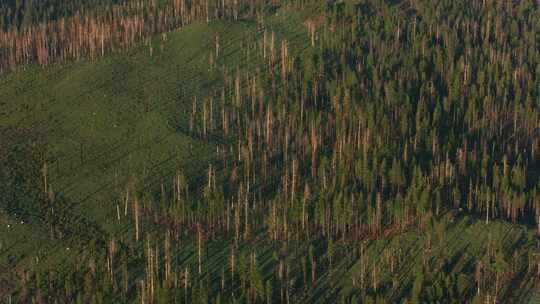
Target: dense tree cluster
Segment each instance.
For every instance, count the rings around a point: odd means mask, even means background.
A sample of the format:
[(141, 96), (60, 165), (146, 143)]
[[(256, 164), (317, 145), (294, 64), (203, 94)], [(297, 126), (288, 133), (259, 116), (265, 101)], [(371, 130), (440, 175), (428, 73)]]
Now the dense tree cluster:
[[(488, 2), (472, 2), (465, 7), (475, 13), (464, 15), (460, 4), (444, 1), (436, 5), (397, 7), (367, 1), (356, 5), (342, 3), (330, 5), (324, 13), (324, 22), (308, 20), (308, 27), (318, 26), (318, 31), (308, 30), (315, 45), (310, 54), (297, 57), (289, 56), (287, 40), (277, 40), (274, 33), (266, 33), (252, 47), (266, 63), (265, 69), (255, 73), (235, 71), (223, 72), (229, 87), (202, 101), (194, 100), (189, 129), (203, 137), (213, 134), (228, 137), (232, 145), (222, 147), (224, 157), (223, 186), (225, 197), (233, 196), (239, 203), (260, 196), (253, 191), (263, 191), (270, 204), (254, 203), (254, 208), (276, 208), (282, 219), (306, 229), (314, 224), (324, 234), (361, 235), (362, 227), (377, 235), (388, 225), (399, 228), (449, 209), (459, 209), (483, 215), (487, 221), (496, 217), (512, 220), (537, 221), (539, 200), (538, 167), (539, 120), (538, 103), (540, 93), (538, 40), (534, 40), (537, 20), (532, 17), (536, 4), (523, 2), (502, 7)], [(273, 218), (270, 227), (287, 230), (288, 224)]]

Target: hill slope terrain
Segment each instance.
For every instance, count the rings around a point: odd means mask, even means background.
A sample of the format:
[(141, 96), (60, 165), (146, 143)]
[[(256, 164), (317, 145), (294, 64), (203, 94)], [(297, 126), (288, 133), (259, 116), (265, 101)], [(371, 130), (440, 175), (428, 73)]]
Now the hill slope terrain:
[[(1, 4), (0, 71), (0, 300), (10, 303), (303, 303), (533, 303), (538, 299), (540, 211), (539, 152), (540, 134), (540, 9), (535, 1), (508, 2), (478, 1), (390, 1), (368, 0), (333, 2), (307, 1), (269, 2), (164, 0), (147, 2), (102, 0), (82, 4), (32, 5), (33, 1)], [(63, 23), (79, 25), (80, 32), (59, 31)]]

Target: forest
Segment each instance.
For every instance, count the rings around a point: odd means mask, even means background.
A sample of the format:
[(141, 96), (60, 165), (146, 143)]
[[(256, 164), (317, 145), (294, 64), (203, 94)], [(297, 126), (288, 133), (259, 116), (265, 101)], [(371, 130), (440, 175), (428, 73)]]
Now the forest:
[(540, 303), (540, 14), (539, 1), (315, 0), (252, 1), (236, 0), (142, 0), (44, 1), (20, 0), (0, 3), (0, 241), (0, 302), (19, 303)]

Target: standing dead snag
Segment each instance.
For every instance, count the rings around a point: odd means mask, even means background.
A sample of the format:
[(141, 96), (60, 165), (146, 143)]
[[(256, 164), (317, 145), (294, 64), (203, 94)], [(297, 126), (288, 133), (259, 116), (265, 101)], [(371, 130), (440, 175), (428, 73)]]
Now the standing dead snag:
[(203, 101), (203, 118), (202, 116), (203, 122), (202, 122), (203, 124), (203, 137), (206, 137), (207, 133), (207, 106), (205, 101)]
[(118, 202), (118, 200), (116, 205), (117, 217), (117, 221), (120, 221), (120, 208)]
[(249, 235), (250, 230), (249, 223), (249, 214), (248, 201), (248, 197), (249, 193), (245, 193), (244, 201), (245, 217), (245, 221), (244, 228), (245, 226), (244, 235), (244, 239), (248, 239), (247, 238)]
[(48, 171), (47, 162), (44, 162), (42, 171), (43, 175), (44, 190), (44, 194), (47, 195), (48, 195), (49, 191), (48, 190), (48, 182), (47, 177), (48, 179)]
[(292, 169), (291, 176), (292, 174), (291, 182), (291, 186), (290, 190), (291, 194), (291, 205), (294, 204), (294, 201), (296, 193), (295, 193), (298, 176), (298, 162), (295, 156), (292, 160), (292, 166), (291, 164)]
[(309, 199), (310, 195), (310, 189), (308, 184), (306, 182), (304, 189), (303, 201), (302, 212), (302, 230), (304, 230), (305, 232), (306, 226), (307, 217), (306, 212), (306, 204)]
[(267, 33), (266, 28), (263, 33), (262, 48), (263, 55), (263, 59), (266, 59), (266, 54), (267, 50), (266, 52), (267, 46)]
[(197, 96), (195, 96), (193, 100), (192, 109), (190, 116), (189, 124), (190, 132), (194, 132), (197, 110)]
[(184, 271), (184, 291), (187, 298), (187, 291), (189, 284), (189, 272), (187, 266)]
[(316, 253), (314, 248), (311, 244), (309, 247), (309, 257), (311, 265), (311, 277), (312, 285), (314, 285), (316, 281)]
[(275, 65), (276, 56), (275, 45), (275, 32), (272, 32), (270, 42), (270, 53), (271, 51), (270, 58), (270, 68), (272, 73)]
[(129, 194), (130, 190), (129, 192), (130, 187), (128, 184), (128, 187), (126, 189), (126, 194), (124, 202), (124, 215), (127, 216), (128, 210)]
[(235, 105), (236, 107), (240, 107), (242, 102), (241, 87), (241, 79), (240, 72), (238, 69), (236, 75), (234, 82), (235, 88)]
[(165, 254), (165, 282), (168, 287), (170, 284), (171, 276), (172, 272), (172, 268), (171, 241), (171, 236), (170, 230), (166, 231), (164, 248)]
[(139, 284), (140, 288), (138, 288), (140, 291), (140, 296), (141, 304), (145, 304), (146, 303), (145, 298), (146, 300), (145, 289), (145, 283), (143, 279), (141, 279), (140, 281), (139, 279)]
[(219, 35), (216, 35), (215, 38), (215, 59), (217, 60), (219, 56), (220, 50), (220, 46)]
[(287, 40), (282, 40), (281, 43), (281, 74), (282, 80), (286, 81), (284, 80), (286, 79), (288, 72), (288, 44)]
[(231, 280), (232, 281), (234, 280), (235, 264), (235, 249), (234, 245), (232, 246), (231, 247), (230, 262)]
[(135, 231), (136, 241), (139, 241), (139, 231), (140, 233), (139, 224), (139, 202), (137, 198), (136, 197), (134, 204), (134, 208), (135, 226)]
[(198, 271), (199, 275), (202, 275), (202, 249), (203, 243), (202, 245), (203, 239), (203, 235), (201, 226), (198, 222), (197, 227), (197, 236), (198, 240), (197, 244), (198, 260)]
[(481, 290), (482, 272), (483, 265), (482, 261), (477, 261), (475, 267), (475, 276), (474, 274), (475, 281), (477, 285), (477, 294), (480, 294)]
[(115, 239), (113, 237), (108, 243), (108, 249), (107, 264), (107, 268), (109, 273), (109, 277), (112, 282), (114, 279), (114, 257), (117, 251), (117, 247)]
[(311, 137), (310, 135), (311, 143), (311, 174), (314, 179), (316, 177), (317, 165), (317, 153), (318, 143), (317, 130), (314, 122), (312, 122), (311, 125)]

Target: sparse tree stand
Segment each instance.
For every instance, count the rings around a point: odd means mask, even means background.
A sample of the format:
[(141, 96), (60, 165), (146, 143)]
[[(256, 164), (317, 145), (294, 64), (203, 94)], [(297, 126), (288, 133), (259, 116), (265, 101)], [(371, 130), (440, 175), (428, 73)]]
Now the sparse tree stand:
[[(82, 9), (70, 16), (63, 16), (59, 15), (54, 18), (37, 22), (27, 21), (25, 17), (24, 27), (10, 26), (8, 30), (0, 32), (0, 49), (5, 49), (5, 55), (0, 60), (0, 72), (12, 70), (18, 66), (35, 60), (38, 64), (45, 66), (58, 61), (77, 60), (86, 57), (93, 59), (111, 52), (123, 51), (135, 46), (138, 42), (150, 40), (153, 35), (164, 33), (197, 21), (203, 21), (210, 22), (212, 18), (232, 19), (236, 20), (240, 17), (239, 7), (245, 4), (244, 0), (222, 1), (220, 5), (214, 5), (215, 13), (211, 14), (211, 1), (203, 1), (199, 3), (188, 3), (184, 0), (168, 0), (159, 5), (152, 1), (135, 0), (128, 3), (109, 4), (99, 9)], [(247, 16), (256, 17), (258, 9), (264, 3), (250, 3), (256, 9), (248, 11)], [(48, 9), (64, 9), (63, 4)]]

